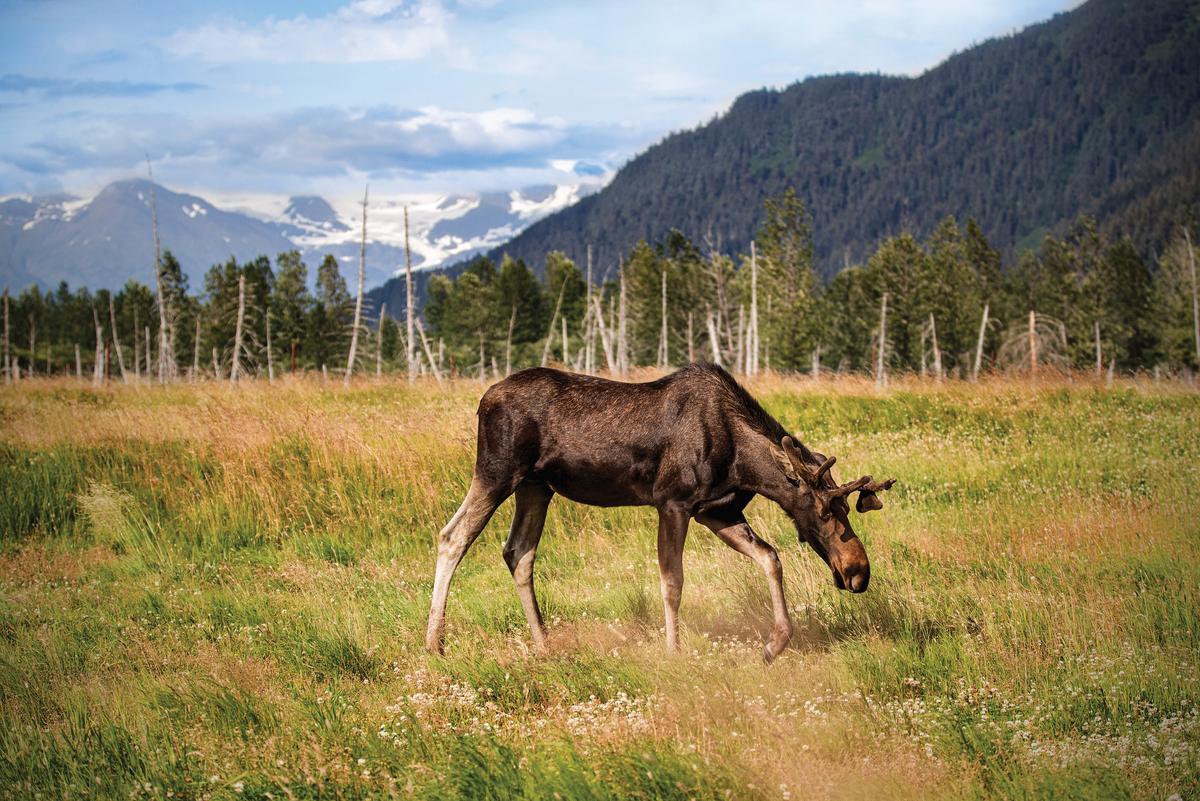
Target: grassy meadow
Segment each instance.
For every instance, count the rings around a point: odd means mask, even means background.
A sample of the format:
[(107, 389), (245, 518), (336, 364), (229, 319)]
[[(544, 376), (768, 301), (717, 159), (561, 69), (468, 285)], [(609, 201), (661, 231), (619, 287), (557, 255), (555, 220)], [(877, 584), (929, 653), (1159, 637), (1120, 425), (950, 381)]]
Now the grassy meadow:
[(767, 668), (760, 645), (771, 624), (766, 582), (755, 566), (694, 524), (686, 548), (681, 655), (664, 653), (652, 509), (587, 509), (560, 498), (553, 501), (535, 573), (551, 636), (550, 654), (536, 657), (501, 551), (513, 509), (504, 504), (456, 574), (449, 605), (446, 657), (422, 651), (437, 532), (456, 509), (470, 480), (479, 382), (434, 385), (364, 380), (350, 389), (309, 380), (95, 389), (61, 379), (0, 388), (0, 799), (485, 798), (578, 799), (1200, 798), (1200, 398), (1186, 388), (1118, 382), (1111, 390), (1083, 381), (896, 384), (881, 393), (864, 381), (765, 378), (749, 384), (767, 408), (807, 443), (839, 458), (838, 476), (897, 476), (882, 512), (853, 517), (872, 560), (872, 584), (865, 595), (842, 594), (778, 509), (759, 498), (748, 509), (750, 522), (781, 551), (796, 631), (791, 648)]

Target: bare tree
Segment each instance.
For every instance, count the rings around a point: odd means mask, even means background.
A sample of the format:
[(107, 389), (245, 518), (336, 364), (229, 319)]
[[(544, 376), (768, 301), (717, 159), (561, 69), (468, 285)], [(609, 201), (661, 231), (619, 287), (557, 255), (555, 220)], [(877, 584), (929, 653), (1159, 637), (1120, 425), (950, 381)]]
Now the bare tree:
[(711, 310), (706, 310), (706, 324), (713, 361), (717, 366), (722, 366), (721, 349), (714, 316)]
[(886, 359), (887, 339), (886, 332), (888, 292), (883, 292), (881, 300), (880, 322), (877, 337), (876, 382), (878, 387), (886, 386)]
[(365, 254), (367, 225), (368, 187), (364, 191), (362, 223), (362, 233), (360, 245), (360, 258), (357, 282), (357, 290), (351, 340), (346, 371), (344, 377), (344, 386), (349, 386), (356, 358), (361, 319), (365, 277)]
[(687, 321), (687, 354), (688, 362), (691, 363), (695, 361), (694, 342), (694, 331), (693, 310), (689, 309)]
[[(942, 377), (941, 353), (937, 338), (935, 316), (931, 313), (927, 323), (921, 330), (921, 360), (920, 373), (923, 378), (927, 375), (927, 368), (928, 358), (932, 355), (934, 375), (940, 381)], [(926, 347), (927, 342), (931, 342), (931, 348)]]
[(197, 311), (195, 322), (193, 357), (192, 369), (190, 381), (198, 381), (200, 365), (200, 354), (201, 324), (200, 315)]
[(1101, 375), (1103, 367), (1101, 338), (1099, 320), (1094, 321), (1094, 342), (1095, 352), (1096, 372), (1098, 378)]
[(119, 369), (123, 384), (128, 382), (128, 376), (126, 370), (123, 354), (119, 339), (115, 315), (115, 307), (112, 293), (110, 291), (109, 296), (109, 302), (110, 322), (113, 340), (113, 346), (117, 355)]
[(3, 346), (4, 350), (3, 357), (3, 364), (6, 383), (11, 383), (13, 378), (12, 371), (12, 360), (10, 342), (9, 296), (9, 290), (6, 286), (3, 293)]
[(268, 381), (273, 384), (274, 378), (274, 368), (271, 329), (271, 318), (270, 309), (268, 308), (265, 314), (266, 351), (268, 371)]
[(100, 385), (104, 381), (103, 364), (104, 359), (103, 344), (103, 334), (102, 327), (95, 306), (92, 309), (93, 313), (96, 343), (95, 348), (95, 361), (93, 373), (93, 384)]
[(618, 277), (619, 281), (619, 289), (618, 324), (617, 328), (618, 370), (623, 375), (627, 374), (630, 368), (627, 335), (627, 304), (626, 283), (622, 257), (619, 261)]
[(665, 369), (669, 366), (669, 338), (667, 311), (667, 277), (665, 263), (661, 273), (661, 329), (658, 358), (658, 367)]
[(382, 341), (384, 324), (386, 319), (386, 302), (381, 304), (381, 309), (378, 321), (376, 343), (376, 378), (382, 377)]
[(75, 354), (76, 376), (77, 380), (82, 378), (82, 369), (81, 352), (79, 344), (75, 342), (74, 348)]
[(141, 357), (140, 340), (140, 333), (141, 329), (138, 309), (135, 303), (134, 308), (134, 323), (132, 335), (133, 339), (134, 349), (133, 359), (135, 380), (140, 383), (141, 377), (141, 372), (140, 361)]
[(988, 324), (989, 305), (985, 304), (982, 315), (981, 324), (978, 337), (972, 374), (972, 380), (977, 380), (980, 372), (983, 352), (984, 340)]
[(512, 338), (517, 312), (515, 303), (512, 308), (508, 326), (505, 347), (505, 376), (511, 375), (511, 364)]
[(606, 327), (600, 297), (600, 293), (595, 293), (592, 298), (596, 313), (595, 317), (598, 322), (599, 333), (601, 340), (607, 368), (610, 373), (615, 371), (616, 365), (612, 342)]
[(756, 246), (752, 239), (751, 244), (751, 301), (749, 331), (749, 349), (748, 372), (752, 376), (758, 374), (759, 360), (759, 325), (757, 279), (757, 267)]
[(31, 311), (29, 322), (30, 327), (29, 342), (29, 350), (30, 356), (28, 374), (31, 379), (35, 375), (36, 361), (36, 322)]
[(245, 309), (245, 276), (244, 272), (239, 275), (239, 285), (238, 304), (231, 367), (230, 382), (235, 385), (241, 376), (241, 355), (243, 344)]
[(1031, 311), (1026, 321), (1015, 325), (1006, 332), (1005, 339), (997, 355), (999, 362), (1015, 369), (1027, 369), (1031, 376), (1035, 376), (1040, 365), (1066, 366), (1067, 342), (1064, 324), (1054, 318)]
[[(560, 292), (548, 327), (548, 331), (541, 358), (540, 366), (544, 367), (548, 364), (549, 355), (559, 313), (560, 313), (565, 291), (566, 281), (564, 280), (560, 287)], [(564, 363), (566, 357), (564, 351)]]
[(147, 165), (150, 184), (153, 238), (155, 253), (155, 269), (157, 300), (159, 312), (159, 332), (158, 365), (159, 382), (164, 383), (175, 378), (175, 362), (173, 350), (173, 318), (169, 299), (165, 293), (163, 283), (161, 249), (157, 216), (156, 194), (149, 157), (147, 155)]
[(1198, 296), (1196, 263), (1194, 250), (1188, 229), (1184, 228), (1184, 234), (1189, 256), (1190, 274), (1192, 289), (1193, 323), (1196, 354), (1196, 366), (1200, 370), (1200, 296)]
[(442, 342), (443, 341), (439, 340), (439, 351), (438, 360), (434, 360), (423, 326), (419, 318), (415, 318), (415, 324), (419, 333), (424, 351), (428, 362), (438, 384), (442, 382), (441, 364)]
[(404, 206), (405, 241), (406, 291), (406, 365), (410, 383), (415, 377), (415, 361), (416, 363), (414, 332), (414, 289), (411, 265), (411, 252), (409, 240), (408, 206)]

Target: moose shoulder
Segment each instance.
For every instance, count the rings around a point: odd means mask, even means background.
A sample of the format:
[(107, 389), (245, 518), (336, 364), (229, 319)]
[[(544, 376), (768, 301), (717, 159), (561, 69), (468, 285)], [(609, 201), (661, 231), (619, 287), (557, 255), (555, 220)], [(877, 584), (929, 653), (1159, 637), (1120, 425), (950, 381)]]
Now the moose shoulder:
[(850, 524), (847, 497), (858, 491), (856, 508), (860, 513), (883, 508), (876, 492), (890, 488), (895, 481), (874, 482), (869, 475), (839, 486), (832, 477), (833, 457), (826, 458), (796, 441), (723, 368), (697, 363), (651, 383), (625, 383), (542, 368), (521, 371), (489, 388), (478, 409), (477, 457), (472, 482), (462, 505), (439, 535), (437, 563), (426, 640), (428, 650), (442, 652), (445, 607), (451, 578), (458, 564), (498, 506), (512, 494), (517, 508), (504, 552), (537, 647), (544, 646), (545, 630), (533, 587), (533, 565), (549, 502), (556, 493), (581, 503), (603, 506), (642, 505), (658, 509), (658, 557), (669, 650), (677, 649), (677, 614), (683, 582), (682, 555), (689, 520), (694, 518), (735, 550), (755, 560), (766, 574), (771, 589), (775, 626), (763, 653), (769, 662), (786, 646), (792, 632), (776, 549), (759, 538), (744, 519), (743, 510), (756, 493), (774, 501), (792, 518), (801, 540), (807, 542), (830, 567), (837, 588), (864, 592), (870, 577), (868, 557)]

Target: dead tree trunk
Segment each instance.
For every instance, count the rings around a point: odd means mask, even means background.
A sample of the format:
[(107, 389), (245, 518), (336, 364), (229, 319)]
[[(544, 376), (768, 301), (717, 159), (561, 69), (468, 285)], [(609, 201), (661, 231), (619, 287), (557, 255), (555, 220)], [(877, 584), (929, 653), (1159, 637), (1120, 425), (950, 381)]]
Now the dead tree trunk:
[(821, 370), (820, 360), (821, 350), (821, 346), (819, 343), (812, 353), (811, 370), (811, 376), (815, 379), (819, 379)]
[(1190, 274), (1192, 289), (1193, 322), (1196, 356), (1196, 367), (1200, 370), (1200, 296), (1198, 296), (1196, 260), (1194, 250), (1188, 231), (1185, 227), (1184, 232), (1189, 256)]
[(31, 313), (29, 322), (30, 326), (29, 342), (30, 344), (29, 350), (30, 354), (28, 374), (30, 378), (34, 377), (36, 365), (36, 323)]
[(378, 322), (376, 344), (376, 377), (381, 379), (382, 373), (382, 340), (384, 324), (386, 317), (386, 302), (381, 304), (381, 310)]
[(941, 354), (937, 336), (936, 326), (936, 322), (932, 312), (930, 315), (930, 327), (932, 342), (935, 377), (940, 381), (943, 377)]
[(134, 347), (133, 361), (135, 380), (140, 383), (141, 375), (141, 370), (140, 361), (141, 357), (140, 334), (141, 329), (138, 310), (135, 304), (134, 311), (134, 325), (132, 335)]
[(428, 342), (423, 326), (417, 317), (414, 322), (422, 342), (422, 346), (431, 369), (438, 384), (440, 385), (442, 381), (441, 365), (442, 359), (442, 341), (439, 339), (439, 348), (437, 361), (435, 361)]
[(159, 317), (158, 375), (160, 384), (175, 378), (175, 363), (171, 330), (173, 322), (169, 299), (166, 295), (163, 284), (161, 250), (157, 217), (156, 191), (153, 182), (152, 169), (148, 157), (147, 163), (150, 185), (153, 239), (155, 252), (155, 266), (156, 288)]
[(1031, 377), (1036, 377), (1038, 357), (1037, 350), (1036, 319), (1035, 311), (1030, 310), (1029, 314), (1028, 331), (1030, 362), (1030, 371)]
[(745, 306), (739, 303), (738, 310), (738, 316), (735, 363), (735, 373), (744, 374), (746, 370), (745, 325)]
[(511, 373), (511, 368), (512, 364), (511, 360), (512, 340), (513, 331), (517, 314), (517, 306), (513, 304), (507, 331), (505, 350), (505, 372), (504, 374), (507, 378)]
[(217, 346), (213, 346), (212, 351), (212, 359), (214, 380), (220, 380), (222, 378)]
[(273, 383), (274, 379), (274, 368), (271, 329), (271, 316), (269, 308), (265, 316), (266, 351), (268, 371), (268, 379), (269, 383)]
[(599, 292), (593, 298), (601, 343), (605, 359), (607, 369), (611, 373), (615, 372), (616, 364), (613, 349), (613, 344), (605, 323)]
[(414, 298), (414, 289), (411, 265), (411, 252), (409, 236), (409, 227), (407, 205), (404, 209), (405, 243), (406, 287), (406, 366), (409, 382), (413, 381), (415, 377), (415, 366), (416, 358), (414, 332), (415, 325)]
[(880, 321), (878, 336), (876, 383), (878, 387), (886, 386), (886, 336), (887, 308), (888, 292), (882, 293)]
[(12, 362), (10, 340), (9, 299), (9, 289), (6, 287), (3, 294), (3, 333), (4, 339), (3, 346), (4, 350), (3, 357), (3, 364), (6, 383), (11, 383), (13, 378), (12, 371)]
[(619, 287), (618, 328), (617, 336), (618, 342), (618, 368), (621, 375), (627, 374), (630, 368), (627, 335), (627, 306), (626, 283), (623, 267), (623, 257), (619, 262)]
[(112, 293), (109, 293), (109, 300), (110, 324), (112, 330), (113, 346), (116, 352), (120, 374), (123, 383), (128, 383), (128, 377), (118, 334), (115, 315), (115, 307)]
[(590, 374), (594, 372), (594, 335), (595, 324), (592, 318), (593, 312), (592, 306), (593, 296), (592, 248), (590, 244), (586, 247), (586, 284), (584, 346), (584, 372)]
[(143, 328), (144, 334), (145, 356), (145, 371), (148, 379), (151, 378), (154, 372), (153, 367), (151, 347), (150, 330), (148, 325)]
[(480, 359), (479, 368), (481, 381), (486, 382), (486, 366), (485, 341), (483, 332), (479, 332)]
[(665, 265), (661, 274), (661, 332), (660, 337), (658, 366), (664, 369), (669, 366), (669, 337), (667, 313), (667, 277)]
[(1100, 377), (1103, 368), (1101, 339), (1100, 330), (1100, 326), (1098, 321), (1094, 321), (1094, 341), (1095, 351), (1096, 373), (1097, 377)]
[(978, 380), (981, 367), (985, 334), (988, 323), (988, 319), (989, 305), (985, 304), (983, 312), (977, 345), (976, 349), (972, 375), (972, 380)]
[(695, 360), (694, 346), (693, 315), (693, 311), (689, 309), (687, 323), (687, 344), (688, 362), (692, 364)]
[(199, 377), (200, 349), (201, 329), (200, 314), (197, 312), (195, 323), (194, 345), (191, 381), (196, 382)]
[(368, 188), (364, 190), (362, 225), (362, 233), (360, 243), (360, 258), (357, 282), (357, 290), (351, 340), (343, 385), (349, 387), (357, 354), (357, 349), (361, 319), (365, 277), (365, 254), (367, 223)]
[(757, 264), (755, 241), (751, 240), (751, 300), (749, 329), (750, 333), (749, 340), (749, 354), (748, 373), (753, 376), (757, 374), (759, 363), (759, 332), (757, 288)]
[(75, 353), (76, 377), (78, 379), (82, 379), (82, 369), (81, 352), (79, 344), (75, 343), (74, 349)]
[(231, 384), (236, 384), (240, 377), (240, 361), (244, 329), (245, 305), (245, 274), (241, 273), (239, 277), (238, 311), (236, 320), (230, 379)]
[(722, 366), (720, 342), (715, 323), (712, 311), (708, 310), (706, 314), (706, 324), (713, 361), (717, 366)]
[(96, 340), (95, 353), (95, 362), (93, 372), (93, 384), (100, 385), (103, 381), (103, 337), (102, 328), (94, 305), (92, 308), (93, 314)]
[[(547, 364), (558, 318), (561, 308), (565, 292), (566, 280), (564, 280), (560, 287), (560, 291), (548, 329), (546, 340), (544, 344), (540, 365), (544, 368)], [(564, 354), (564, 363), (565, 361), (565, 352)]]

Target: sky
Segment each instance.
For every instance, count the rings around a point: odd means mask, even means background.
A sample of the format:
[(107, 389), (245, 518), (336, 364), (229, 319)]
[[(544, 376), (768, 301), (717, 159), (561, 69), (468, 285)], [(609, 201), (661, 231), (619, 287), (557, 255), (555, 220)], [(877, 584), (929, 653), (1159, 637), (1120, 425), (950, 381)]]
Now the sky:
[(149, 156), (157, 180), (177, 190), (205, 193), (345, 194), (370, 183), (373, 192), (439, 193), (505, 190), (540, 184), (596, 180), (672, 131), (695, 127), (723, 112), (740, 93), (839, 71), (916, 75), (973, 44), (1021, 29), (1076, 4), (1062, 0), (889, 0), (690, 2), (607, 0), (579, 3), (526, 0), (379, 0), (272, 2), (217, 0), (191, 4), (167, 2), (0, 0), (0, 195), (95, 191), (111, 180), (144, 175)]

